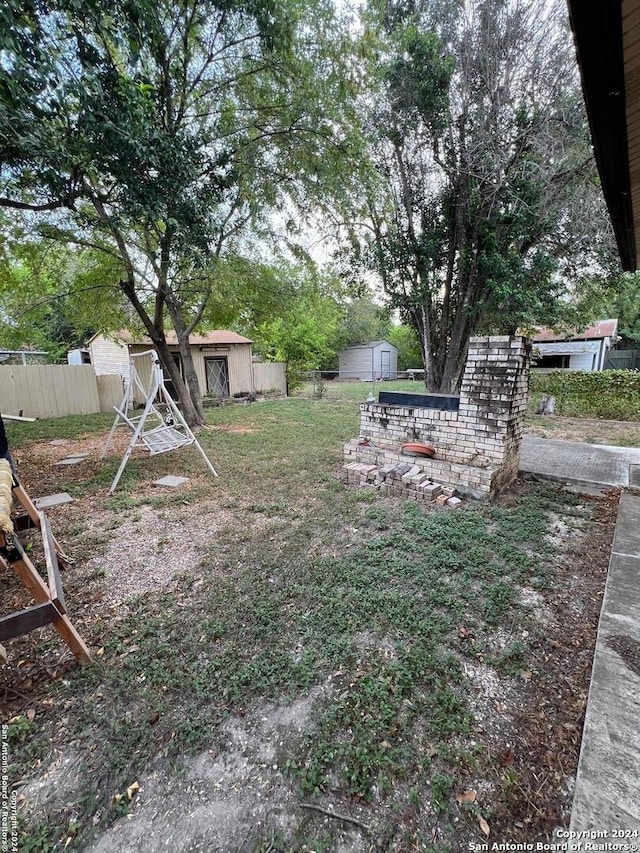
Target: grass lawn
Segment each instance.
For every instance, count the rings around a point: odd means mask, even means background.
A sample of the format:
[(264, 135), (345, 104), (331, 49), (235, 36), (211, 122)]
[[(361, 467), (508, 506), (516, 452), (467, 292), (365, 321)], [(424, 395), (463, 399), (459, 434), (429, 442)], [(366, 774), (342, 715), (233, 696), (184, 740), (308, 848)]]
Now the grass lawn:
[[(607, 445), (640, 447), (640, 423), (596, 418), (535, 415), (535, 409), (540, 397), (540, 393), (530, 396), (529, 407), (525, 429), (531, 434), (543, 437)], [(406, 391), (416, 393), (425, 392), (424, 383), (420, 381), (402, 380), (378, 383), (362, 382), (339, 382), (327, 380), (322, 383), (322, 399), (344, 402), (364, 402), (372, 392), (377, 400), (378, 391)], [(305, 383), (294, 392), (296, 397), (312, 399), (319, 389), (311, 383)]]
[[(298, 398), (211, 410), (201, 440), (221, 476), (210, 478), (194, 450), (131, 460), (115, 496), (106, 493), (120, 459), (97, 459), (111, 418), (102, 416), (6, 426), (23, 481), (33, 496), (67, 490), (77, 500), (49, 513), (54, 529), (75, 561), (63, 578), (70, 615), (94, 652), (94, 664), (79, 670), (50, 627), (7, 643), (10, 662), (0, 674), (0, 700), (9, 719), (10, 775), (20, 794), (20, 851), (87, 849), (98, 851), (174, 849), (269, 851), (461, 850), (486, 839), (549, 840), (554, 825), (566, 825), (601, 595), (611, 539), (615, 496), (601, 500), (568, 494), (552, 486), (521, 482), (498, 504), (465, 503), (463, 510), (429, 508), (348, 488), (337, 481), (343, 442), (358, 433), (358, 406), (365, 384), (331, 383), (323, 400)], [(182, 491), (154, 490), (150, 481), (170, 472), (191, 477)], [(12, 606), (25, 606), (12, 579), (0, 573), (0, 595)], [(92, 455), (78, 467), (56, 468), (52, 462), (81, 448)], [(50, 446), (52, 438), (67, 437), (68, 446)]]

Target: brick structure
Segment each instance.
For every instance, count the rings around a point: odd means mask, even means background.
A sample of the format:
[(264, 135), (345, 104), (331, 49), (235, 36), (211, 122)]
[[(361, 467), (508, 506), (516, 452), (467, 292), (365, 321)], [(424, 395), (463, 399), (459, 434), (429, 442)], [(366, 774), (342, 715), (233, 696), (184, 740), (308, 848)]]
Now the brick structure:
[[(518, 473), (519, 452), (527, 401), (530, 346), (522, 336), (471, 337), (457, 412), (433, 408), (375, 403), (361, 403), (360, 437), (346, 443), (343, 479), (347, 482), (419, 499), (435, 500), (441, 494), (431, 486), (443, 488), (478, 498), (493, 497), (511, 483)], [(421, 457), (409, 458), (401, 454), (401, 444), (410, 441), (427, 442), (436, 448), (435, 458)], [(409, 469), (415, 469), (409, 478)]]

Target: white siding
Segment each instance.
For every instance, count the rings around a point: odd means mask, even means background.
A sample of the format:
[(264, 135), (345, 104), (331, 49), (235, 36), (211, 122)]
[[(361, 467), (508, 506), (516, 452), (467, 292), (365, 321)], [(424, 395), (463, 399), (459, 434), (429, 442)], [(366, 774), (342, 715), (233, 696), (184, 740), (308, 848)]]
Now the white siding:
[(202, 395), (208, 394), (206, 378), (205, 363), (206, 358), (226, 357), (229, 383), (229, 394), (251, 393), (254, 389), (253, 383), (252, 360), (252, 344), (233, 343), (216, 347), (191, 345), (192, 353)]
[(373, 353), (372, 348), (364, 346), (347, 348), (339, 354), (339, 372), (340, 378), (351, 379), (365, 381), (372, 381), (375, 377), (375, 368), (373, 362)]
[(119, 374), (127, 380), (129, 374), (129, 351), (127, 346), (121, 342), (112, 340), (102, 335), (97, 335), (88, 344), (92, 363), (96, 375)]
[[(381, 376), (385, 379), (390, 379), (392, 380), (397, 378), (397, 349), (392, 345), (385, 342), (376, 346), (374, 350), (374, 364), (376, 377)], [(383, 353), (389, 353), (388, 366), (383, 370)]]
[(339, 355), (339, 372), (340, 378), (364, 381), (372, 381), (383, 375), (382, 362), (382, 352), (389, 353), (388, 369), (383, 372), (387, 374), (384, 378), (397, 379), (397, 349), (392, 345), (384, 341), (376, 344), (353, 346), (342, 351)]
[(570, 355), (569, 362), (569, 369), (574, 370), (590, 371), (598, 370), (598, 353), (583, 353)]
[[(230, 395), (254, 391), (252, 367), (252, 343), (232, 343), (216, 347), (191, 344), (191, 352), (202, 395), (207, 395), (205, 359), (212, 357), (223, 357), (227, 358)], [(91, 359), (96, 375), (119, 374), (127, 380), (129, 373), (129, 350), (133, 353), (148, 351), (153, 346), (147, 343), (135, 343), (128, 346), (101, 335), (97, 335), (89, 344)], [(151, 377), (144, 361), (135, 365), (145, 386)], [(169, 345), (170, 352), (179, 353), (179, 346)]]

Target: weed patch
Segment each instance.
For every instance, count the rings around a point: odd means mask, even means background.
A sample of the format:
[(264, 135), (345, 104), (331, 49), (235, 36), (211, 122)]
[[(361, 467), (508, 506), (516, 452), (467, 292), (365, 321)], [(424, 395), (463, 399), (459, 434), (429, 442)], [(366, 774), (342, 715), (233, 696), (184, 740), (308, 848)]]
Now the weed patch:
[[(42, 676), (30, 689), (38, 710), (32, 722), (21, 708), (11, 736), (15, 779), (37, 778), (52, 757), (48, 744), (71, 744), (83, 761), (71, 793), (48, 807), (46, 823), (36, 809), (23, 817), (21, 849), (48, 850), (64, 844), (73, 818), (72, 849), (80, 849), (136, 803), (113, 797), (160, 766), (165, 777), (183, 768), (186, 755), (226, 754), (229, 722), (254, 720), (268, 702), (279, 707), (312, 694), (314, 707), (303, 730), (277, 743), (276, 756), (262, 762), (273, 776), (277, 764), (281, 789), (316, 805), (336, 800), (343, 812), (360, 808), (386, 846), (437, 838), (437, 850), (458, 849), (453, 821), (460, 814), (455, 796), (481, 770), (476, 746), (486, 735), (475, 716), (484, 698), (468, 672), (489, 674), (498, 688), (508, 678), (521, 690), (544, 638), (533, 636), (531, 611), (522, 602), (522, 587), (553, 589), (557, 543), (550, 535), (555, 519), (562, 518), (567, 536), (582, 528), (591, 508), (554, 487), (523, 483), (497, 505), (472, 504), (453, 512), (346, 489), (336, 480), (343, 442), (357, 431), (358, 406), (333, 400), (292, 400), (210, 410), (209, 423), (229, 428), (203, 431), (200, 438), (221, 474), (213, 481), (190, 451), (167, 455), (162, 473), (185, 473), (194, 480), (184, 492), (156, 493), (148, 485), (158, 475), (157, 460), (141, 459), (127, 468), (131, 478), (114, 496), (106, 496), (107, 473), (98, 471), (86, 487), (92, 502), (72, 504), (60, 518), (66, 548), (79, 555), (67, 600), (81, 611), (80, 582), (90, 576), (92, 589), (107, 584), (105, 598), (85, 608), (80, 624), (96, 653), (92, 667), (82, 670), (59, 665), (54, 678), (44, 672), (57, 640), (21, 640)], [(246, 849), (336, 849), (337, 824), (307, 812), (293, 817), (293, 827), (254, 826)], [(170, 566), (189, 550), (183, 534), (196, 519), (205, 533), (184, 573), (156, 581), (149, 567), (156, 550)], [(139, 549), (141, 569), (130, 559), (127, 571), (140, 571), (132, 596), (119, 596), (124, 574), (113, 575), (111, 560), (128, 553), (119, 538), (126, 535)], [(86, 542), (103, 547), (102, 535), (119, 546), (82, 563)]]

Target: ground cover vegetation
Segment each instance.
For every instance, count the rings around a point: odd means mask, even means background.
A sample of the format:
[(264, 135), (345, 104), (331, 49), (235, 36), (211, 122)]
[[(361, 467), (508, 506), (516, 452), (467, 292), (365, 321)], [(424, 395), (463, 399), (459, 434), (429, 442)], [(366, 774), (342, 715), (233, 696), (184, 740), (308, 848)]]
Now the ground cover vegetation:
[[(9, 666), (1, 676), (0, 699), (10, 720), (11, 774), (21, 793), (21, 849), (28, 850), (84, 849), (93, 835), (102, 849), (145, 849), (158, 840), (251, 850), (459, 850), (491, 831), (493, 838), (548, 839), (555, 825), (566, 823), (570, 804), (569, 779), (574, 772), (615, 502), (587, 498), (535, 483), (521, 483), (497, 505), (469, 504), (461, 511), (430, 509), (348, 488), (337, 481), (342, 442), (357, 433), (358, 412), (352, 401), (292, 399), (212, 410), (200, 438), (221, 474), (213, 480), (191, 452), (130, 461), (117, 494), (106, 495), (118, 459), (97, 462), (108, 420), (103, 416), (8, 426), (22, 478), (31, 491), (67, 490), (77, 501), (51, 512), (52, 523), (75, 560), (64, 581), (73, 619), (92, 646), (95, 663), (80, 671), (48, 630), (11, 642)], [(157, 492), (149, 485), (160, 470), (192, 478), (181, 492)], [(83, 447), (91, 456), (74, 469), (52, 467), (57, 456)], [(194, 815), (207, 809), (197, 837), (175, 836), (187, 812)], [(19, 603), (18, 588), (2, 576), (2, 601)], [(282, 722), (289, 707), (308, 709), (295, 727)], [(281, 721), (265, 740), (264, 727), (274, 715)], [(109, 827), (129, 811), (135, 819), (117, 823), (109, 846)], [(146, 837), (127, 836), (138, 820)], [(351, 824), (316, 810), (325, 808), (347, 817)], [(68, 438), (64, 448), (48, 444), (52, 436)], [(229, 807), (239, 807), (242, 817), (229, 822)]]

